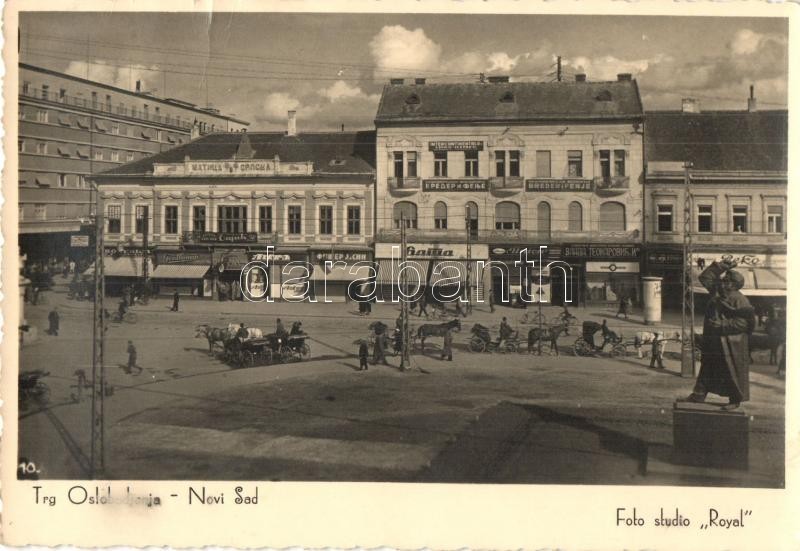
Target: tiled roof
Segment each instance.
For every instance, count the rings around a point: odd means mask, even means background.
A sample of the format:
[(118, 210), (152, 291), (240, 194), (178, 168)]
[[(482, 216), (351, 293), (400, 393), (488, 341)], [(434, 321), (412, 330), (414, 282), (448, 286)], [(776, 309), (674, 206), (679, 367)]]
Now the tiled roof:
[(724, 171), (787, 171), (787, 154), (788, 112), (784, 110), (769, 111), (711, 111), (696, 113), (684, 113), (680, 111), (650, 111), (645, 113), (645, 162), (691, 162), (695, 170)]
[(398, 122), (488, 121), (598, 119), (640, 118), (643, 113), (636, 80), (606, 82), (564, 82), (542, 83), (517, 82), (402, 85), (388, 85), (384, 87), (376, 118), (376, 124)]
[(375, 175), (375, 131), (361, 131), (357, 132), (301, 133), (293, 137), (277, 132), (221, 133), (210, 134), (167, 151), (105, 171), (100, 175), (151, 175), (155, 163), (181, 163), (188, 157), (192, 160), (231, 160), (245, 152), (249, 159), (274, 159), (276, 155), (284, 162), (314, 162), (314, 173), (336, 174)]

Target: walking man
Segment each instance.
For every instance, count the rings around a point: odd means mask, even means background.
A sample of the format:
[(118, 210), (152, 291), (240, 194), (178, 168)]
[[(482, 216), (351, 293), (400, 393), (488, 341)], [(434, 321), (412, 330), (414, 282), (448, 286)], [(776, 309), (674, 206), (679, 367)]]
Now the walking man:
[(428, 317), (427, 306), (427, 300), (424, 294), (420, 297), (419, 302), (419, 310), (418, 317), (420, 317), (424, 314), (426, 318)]
[(618, 318), (622, 314), (627, 321), (628, 318), (628, 300), (625, 294), (620, 293), (620, 298), (618, 310), (617, 314), (614, 316)]
[(131, 375), (134, 368), (138, 370), (138, 373), (140, 373), (144, 370), (136, 364), (137, 360), (137, 351), (132, 341), (129, 339), (127, 348), (128, 358), (126, 373)]
[(175, 312), (179, 311), (179, 294), (177, 290), (173, 293), (173, 304), (171, 310)]
[(656, 367), (659, 369), (664, 369), (663, 360), (663, 355), (665, 343), (664, 338), (664, 332), (656, 332), (653, 339), (652, 344), (651, 353), (650, 368)]
[(361, 340), (359, 347), (359, 371), (368, 370), (368, 361), (369, 351), (367, 341)]
[(441, 356), (441, 360), (447, 359), (447, 361), (452, 361), (452, 334), (451, 330), (447, 330), (444, 336), (444, 342), (442, 351)]
[(728, 398), (730, 403), (722, 409), (731, 410), (738, 408), (742, 401), (749, 401), (749, 338), (755, 327), (754, 311), (748, 300), (740, 291), (745, 282), (743, 275), (735, 270), (736, 263), (730, 261), (714, 262), (703, 271), (698, 278), (700, 282), (709, 292), (711, 296), (705, 313), (702, 344), (700, 372), (693, 391), (685, 400), (691, 402), (703, 402), (708, 391)]
[(489, 304), (490, 312), (493, 313), (495, 312), (494, 293), (490, 291), (488, 299)]
[(55, 336), (58, 336), (59, 326), (60, 322), (60, 318), (56, 308), (54, 308), (48, 315), (49, 326), (48, 330), (48, 334)]

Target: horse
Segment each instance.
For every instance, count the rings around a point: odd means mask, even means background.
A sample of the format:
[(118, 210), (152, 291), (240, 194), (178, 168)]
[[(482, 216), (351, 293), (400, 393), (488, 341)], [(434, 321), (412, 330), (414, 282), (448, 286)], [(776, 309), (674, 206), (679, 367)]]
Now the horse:
[(209, 344), (209, 354), (213, 354), (214, 344), (218, 342), (222, 344), (223, 348), (225, 347), (225, 343), (231, 339), (234, 335), (226, 328), (220, 328), (212, 327), (207, 324), (202, 324), (198, 326), (197, 325), (195, 338), (203, 337), (206, 338)]
[(451, 321), (439, 324), (424, 324), (419, 327), (415, 338), (420, 339), (422, 351), (424, 354), (425, 338), (433, 336), (444, 336), (448, 331), (452, 330), (461, 331), (461, 324), (460, 319), (456, 318)]
[(750, 335), (749, 342), (749, 348), (751, 363), (752, 361), (752, 351), (763, 349), (769, 350), (769, 365), (776, 365), (779, 361), (778, 354), (780, 346), (786, 343), (786, 323), (785, 319), (769, 319), (766, 323), (765, 330), (766, 336), (756, 335)]
[(535, 346), (541, 341), (549, 342), (551, 351), (555, 351), (557, 357), (559, 354), (557, 341), (561, 334), (567, 332), (568, 328), (568, 323), (563, 323), (561, 324), (556, 324), (549, 327), (540, 328), (536, 327), (529, 330), (528, 337), (528, 344), (527, 353), (530, 354)]
[[(645, 331), (640, 331), (635, 333), (634, 338), (634, 345), (639, 359), (643, 358), (642, 348), (644, 345), (651, 344), (655, 339), (657, 332)], [(671, 338), (665, 335), (661, 338), (665, 340), (674, 340), (681, 343), (682, 337), (680, 331), (676, 331)]]

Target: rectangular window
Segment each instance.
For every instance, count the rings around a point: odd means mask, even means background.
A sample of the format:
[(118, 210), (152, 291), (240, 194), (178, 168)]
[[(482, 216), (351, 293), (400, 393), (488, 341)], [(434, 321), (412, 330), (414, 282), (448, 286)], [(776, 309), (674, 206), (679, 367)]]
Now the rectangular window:
[(22, 93), (25, 95), (29, 95), (30, 91), (30, 82), (24, 80), (22, 88)]
[(404, 175), (403, 172), (403, 152), (394, 152), (394, 178), (402, 179)]
[(610, 150), (599, 150), (600, 167), (601, 177), (606, 181), (610, 180), (611, 176), (611, 154)]
[(569, 150), (568, 153), (568, 176), (574, 178), (578, 178), (583, 176), (582, 167), (582, 151), (578, 150)]
[(121, 205), (109, 205), (107, 212), (108, 220), (108, 225), (107, 232), (110, 234), (117, 234), (121, 233)]
[(659, 232), (669, 232), (673, 231), (673, 206), (668, 204), (659, 204), (657, 208), (657, 223)]
[(539, 178), (547, 178), (551, 177), (551, 152), (549, 151), (541, 150), (536, 152), (536, 176)]
[(105, 111), (110, 112), (111, 110), (111, 97), (110, 95), (106, 95), (105, 97), (106, 101), (104, 108)]
[(783, 216), (783, 206), (777, 205), (769, 205), (767, 208), (767, 233), (783, 233), (784, 229)]
[(117, 135), (120, 133), (120, 127), (118, 123), (112, 123), (110, 128), (112, 134)]
[(94, 155), (94, 159), (102, 161), (103, 159), (103, 151), (101, 150), (95, 150)]
[(59, 173), (58, 178), (59, 187), (64, 188), (67, 186), (67, 179), (66, 174), (60, 174)]
[(92, 92), (91, 95), (91, 106), (93, 109), (97, 109), (98, 101), (98, 99), (97, 92)]
[(331, 235), (333, 232), (333, 207), (328, 205), (324, 205), (319, 207), (319, 231), (321, 235)]
[(259, 232), (265, 234), (272, 233), (273, 221), (272, 210), (272, 206), (259, 206)]
[(132, 152), (128, 152), (126, 155), (126, 160), (129, 162), (134, 160), (134, 153)]
[(135, 234), (144, 234), (147, 226), (148, 206), (144, 205), (137, 205), (135, 212)]
[(36, 150), (37, 154), (47, 155), (47, 144), (43, 142), (37, 143)]
[(46, 100), (50, 99), (49, 98), (49, 86), (47, 85), (42, 85), (41, 92), (41, 99)]
[(361, 211), (360, 206), (347, 206), (347, 235), (360, 235)]
[(193, 220), (192, 227), (193, 231), (202, 232), (206, 231), (206, 207), (203, 205), (194, 205), (193, 208)]
[(64, 103), (66, 100), (66, 90), (63, 88), (62, 87), (59, 91), (59, 102)]
[(465, 167), (465, 177), (479, 177), (479, 159), (477, 150), (464, 151)]
[(495, 155), (496, 177), (505, 177), (506, 173), (506, 151), (496, 151)]
[(626, 175), (625, 168), (625, 150), (614, 150), (614, 176), (621, 177)]
[(117, 151), (112, 151), (111, 154), (111, 160), (115, 162), (119, 162), (119, 152)]
[(48, 115), (48, 111), (44, 110), (37, 110), (37, 116), (36, 118), (37, 122), (43, 123), (47, 123), (49, 118)]
[(218, 231), (222, 233), (240, 233), (247, 232), (247, 208), (244, 206), (218, 206)]
[(748, 207), (744, 205), (733, 206), (732, 215), (732, 219), (733, 231), (739, 233), (746, 233), (748, 230)]
[(407, 177), (412, 178), (417, 178), (417, 152), (406, 152), (407, 160)]
[(288, 228), (289, 234), (296, 235), (302, 234), (302, 206), (288, 206)]
[(178, 234), (178, 206), (174, 205), (166, 205), (164, 208), (164, 234)]
[(514, 150), (509, 152), (509, 170), (508, 175), (511, 177), (518, 177), (521, 175), (520, 166), (520, 151)]
[[(46, 218), (46, 205), (41, 203), (34, 204), (34, 218), (42, 220)], [(118, 231), (115, 233), (119, 233)]]
[(83, 175), (79, 175), (79, 180), (78, 184), (81, 189), (84, 189), (86, 186), (85, 176)]
[(697, 218), (697, 231), (700, 233), (709, 233), (713, 232), (713, 207), (710, 205), (698, 205)]
[(447, 151), (435, 151), (434, 154), (434, 177), (447, 177)]

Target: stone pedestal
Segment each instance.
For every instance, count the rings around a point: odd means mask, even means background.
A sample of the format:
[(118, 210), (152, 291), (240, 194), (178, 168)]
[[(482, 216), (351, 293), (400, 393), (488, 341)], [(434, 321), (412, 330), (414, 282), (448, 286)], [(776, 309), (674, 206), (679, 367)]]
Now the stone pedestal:
[(748, 466), (749, 434), (749, 418), (743, 410), (723, 411), (716, 405), (676, 402), (673, 411), (673, 462), (686, 465), (747, 470)]

